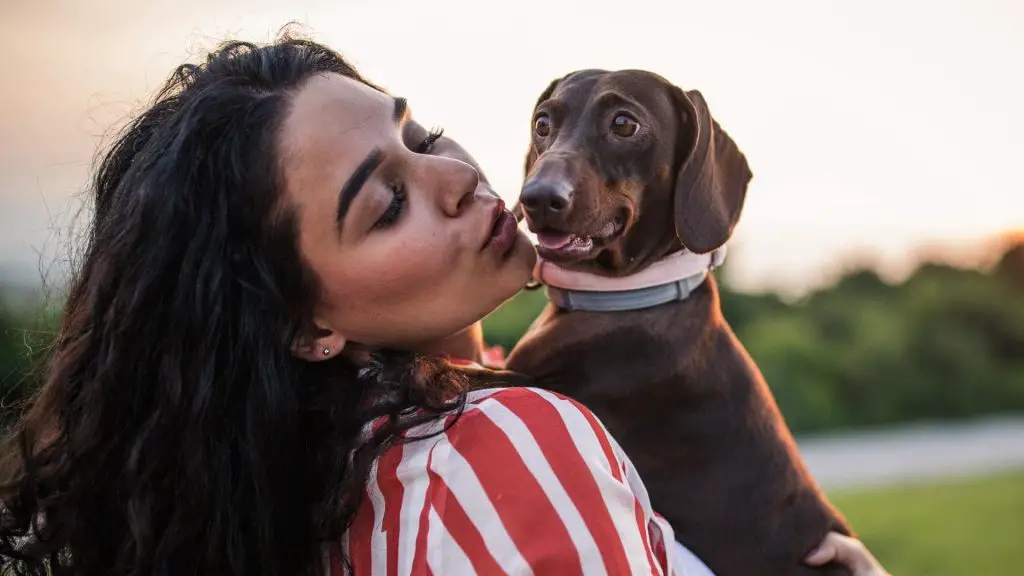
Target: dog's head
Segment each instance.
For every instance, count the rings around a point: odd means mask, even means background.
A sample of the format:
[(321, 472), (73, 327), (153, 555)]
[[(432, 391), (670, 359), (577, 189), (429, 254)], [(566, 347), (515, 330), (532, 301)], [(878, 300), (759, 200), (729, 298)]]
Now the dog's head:
[(723, 245), (730, 237), (741, 211), (751, 173), (742, 152), (711, 117), (702, 95), (696, 91), (684, 91), (651, 72), (632, 70), (618, 71), (582, 70), (553, 81), (536, 102), (519, 206), (532, 232), (538, 234), (540, 256), (566, 267), (613, 275), (628, 274), (681, 247), (703, 254)]

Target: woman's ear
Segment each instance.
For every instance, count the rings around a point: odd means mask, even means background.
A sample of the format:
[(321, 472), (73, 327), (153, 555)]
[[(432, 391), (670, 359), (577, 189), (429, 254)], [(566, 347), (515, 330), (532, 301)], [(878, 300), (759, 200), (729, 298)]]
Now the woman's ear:
[(318, 321), (313, 335), (298, 337), (292, 343), (292, 354), (297, 357), (310, 362), (316, 362), (334, 358), (345, 348), (346, 340), (339, 332), (325, 327)]

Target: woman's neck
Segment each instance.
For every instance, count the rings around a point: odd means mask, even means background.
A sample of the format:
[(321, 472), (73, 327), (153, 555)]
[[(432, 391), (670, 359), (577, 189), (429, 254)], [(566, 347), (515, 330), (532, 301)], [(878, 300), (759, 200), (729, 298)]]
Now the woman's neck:
[(448, 356), (480, 363), (483, 359), (484, 345), (482, 322), (476, 322), (471, 326), (450, 336), (415, 347), (417, 351), (426, 354), (442, 356)]

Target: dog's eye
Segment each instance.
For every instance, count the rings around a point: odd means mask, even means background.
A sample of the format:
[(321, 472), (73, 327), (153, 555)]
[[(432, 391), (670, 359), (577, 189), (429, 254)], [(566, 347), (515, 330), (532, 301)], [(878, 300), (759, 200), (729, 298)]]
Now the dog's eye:
[(537, 136), (542, 138), (546, 137), (550, 134), (551, 124), (549, 117), (544, 114), (537, 116), (534, 122), (534, 130)]
[(612, 130), (614, 134), (621, 137), (628, 138), (634, 135), (637, 131), (639, 127), (638, 122), (628, 115), (620, 114), (614, 118), (612, 125)]

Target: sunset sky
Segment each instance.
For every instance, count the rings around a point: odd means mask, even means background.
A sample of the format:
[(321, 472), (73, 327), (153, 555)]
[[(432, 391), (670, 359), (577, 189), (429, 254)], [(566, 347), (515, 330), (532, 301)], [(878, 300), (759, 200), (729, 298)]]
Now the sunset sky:
[(77, 205), (71, 198), (84, 187), (99, 138), (138, 108), (174, 67), (228, 37), (266, 42), (284, 22), (299, 21), (310, 35), (348, 55), (367, 77), (409, 100), (415, 117), (425, 124), (440, 126), (475, 154), (501, 194), (510, 201), (518, 195), (532, 104), (550, 79), (578, 68), (645, 68), (706, 96), (713, 114), (744, 151), (755, 175), (731, 256), (735, 285), (750, 289), (775, 288), (798, 292), (820, 284), (851, 259), (872, 262), (896, 278), (910, 267), (924, 245), (955, 260), (969, 259), (979, 240), (1010, 229), (1024, 229), (1024, 3), (1020, 0), (923, 0), (838, 2), (829, 0), (568, 2), (559, 0), (311, 1), (236, 0), (157, 2), (114, 0), (4, 0), (0, 6), (0, 47), (5, 58), (0, 95), (0, 270), (32, 278), (40, 264), (60, 254), (60, 231)]

